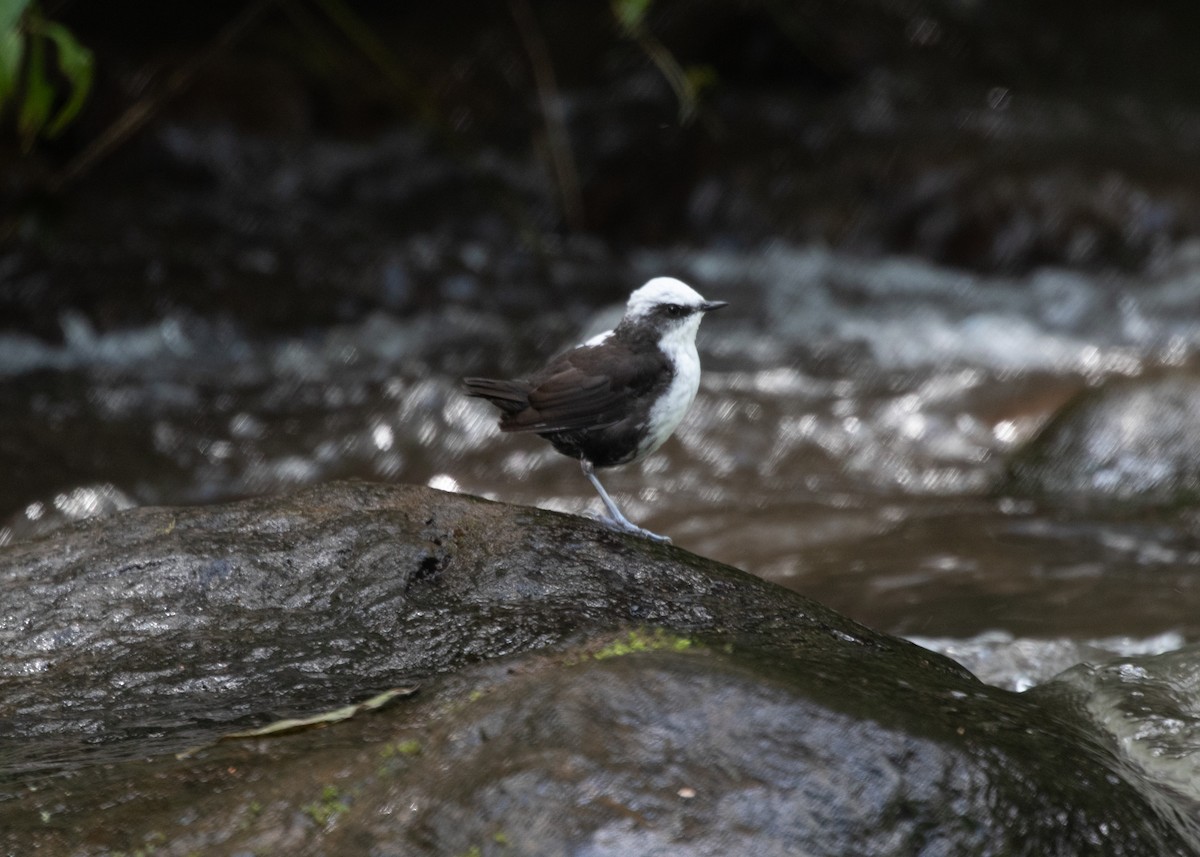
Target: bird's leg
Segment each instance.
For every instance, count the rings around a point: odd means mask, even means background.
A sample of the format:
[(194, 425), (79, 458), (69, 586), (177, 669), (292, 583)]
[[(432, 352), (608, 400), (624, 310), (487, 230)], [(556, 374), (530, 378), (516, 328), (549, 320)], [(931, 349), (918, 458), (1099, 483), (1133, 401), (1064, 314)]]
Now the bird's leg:
[(612, 527), (662, 543), (671, 544), (670, 537), (659, 535), (635, 525), (624, 516), (595, 475), (592, 463), (585, 458), (580, 458), (581, 468), (583, 473), (591, 483), (597, 491), (608, 512), (609, 517), (603, 520)]

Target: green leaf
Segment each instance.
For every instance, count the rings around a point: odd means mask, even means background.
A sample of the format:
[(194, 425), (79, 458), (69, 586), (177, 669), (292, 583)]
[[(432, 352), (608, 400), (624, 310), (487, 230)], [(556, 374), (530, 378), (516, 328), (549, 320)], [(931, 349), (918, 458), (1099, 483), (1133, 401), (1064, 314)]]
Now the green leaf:
[(718, 80), (718, 74), (711, 65), (689, 65), (684, 70), (689, 89), (696, 95), (716, 84)]
[[(0, 0), (0, 33), (17, 30), (17, 26), (27, 7), (31, 4), (32, 0)], [(4, 57), (0, 53), (0, 58)]]
[(625, 31), (635, 31), (642, 25), (651, 4), (652, 0), (612, 0), (612, 9), (614, 16)]
[(42, 38), (34, 38), (31, 42), (26, 76), (25, 91), (17, 117), (18, 130), (22, 138), (24, 148), (28, 150), (39, 133), (45, 126), (50, 114), (54, 97), (53, 85), (47, 80), (44, 65), (44, 46)]
[(0, 29), (0, 112), (4, 109), (5, 105), (13, 98), (17, 85), (24, 52), (24, 38), (16, 28), (11, 29)]
[(90, 90), (93, 78), (93, 56), (91, 51), (80, 44), (66, 28), (56, 23), (46, 23), (40, 28), (48, 39), (54, 42), (57, 49), (58, 67), (71, 86), (71, 92), (67, 101), (58, 112), (53, 121), (45, 131), (46, 136), (54, 137), (76, 116), (82, 107)]
[(25, 38), (20, 26), (22, 16), (31, 0), (0, 0), (0, 111), (15, 95), (25, 48)]

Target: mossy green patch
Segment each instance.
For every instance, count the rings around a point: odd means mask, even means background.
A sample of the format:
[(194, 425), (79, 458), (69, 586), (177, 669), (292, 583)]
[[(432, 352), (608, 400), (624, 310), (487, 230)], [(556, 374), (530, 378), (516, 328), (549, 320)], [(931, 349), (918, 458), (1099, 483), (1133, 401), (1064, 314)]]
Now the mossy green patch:
[(241, 819), (236, 827), (240, 832), (248, 829), (255, 820), (262, 814), (264, 807), (262, 803), (256, 799), (247, 804), (244, 808)]
[(387, 744), (381, 749), (380, 754), (382, 758), (387, 759), (399, 756), (404, 756), (408, 757), (419, 755), (423, 749), (422, 743), (416, 739), (406, 739), (396, 742)]
[(696, 645), (692, 640), (672, 634), (662, 629), (655, 629), (651, 631), (641, 630), (630, 631), (624, 638), (616, 640), (595, 653), (593, 657), (598, 660), (641, 652), (668, 650), (682, 652)]
[[(508, 835), (503, 831), (499, 831), (493, 834), (492, 839), (493, 843), (506, 851), (510, 843)], [(455, 855), (455, 857), (483, 857), (484, 849), (478, 845), (473, 845), (466, 850)], [(488, 849), (488, 853), (499, 853), (492, 849)]]
[(323, 788), (320, 800), (313, 802), (302, 807), (302, 812), (310, 817), (320, 827), (326, 826), (329, 822), (348, 809), (349, 805), (342, 797), (336, 786), (328, 785)]
[(152, 857), (159, 853), (160, 846), (167, 845), (167, 837), (164, 833), (157, 831), (153, 831), (145, 837), (145, 845), (132, 851), (120, 851), (112, 852), (113, 857)]

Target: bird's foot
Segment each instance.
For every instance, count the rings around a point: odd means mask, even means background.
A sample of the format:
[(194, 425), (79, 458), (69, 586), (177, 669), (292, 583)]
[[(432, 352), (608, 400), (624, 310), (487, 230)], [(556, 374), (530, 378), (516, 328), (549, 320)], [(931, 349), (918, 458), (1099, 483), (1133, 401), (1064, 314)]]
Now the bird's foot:
[(670, 537), (660, 535), (640, 527), (624, 519), (620, 520), (604, 516), (597, 518), (600, 522), (612, 529), (642, 537), (654, 542), (668, 545), (672, 543)]

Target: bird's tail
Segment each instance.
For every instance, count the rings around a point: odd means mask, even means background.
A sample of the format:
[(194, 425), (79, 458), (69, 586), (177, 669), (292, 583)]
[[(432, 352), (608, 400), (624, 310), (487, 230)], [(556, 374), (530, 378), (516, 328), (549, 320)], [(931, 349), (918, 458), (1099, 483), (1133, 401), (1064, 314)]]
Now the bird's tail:
[(531, 388), (527, 383), (518, 381), (497, 380), (471, 377), (462, 379), (467, 396), (484, 398), (500, 409), (506, 415), (515, 414), (529, 407), (529, 395)]

